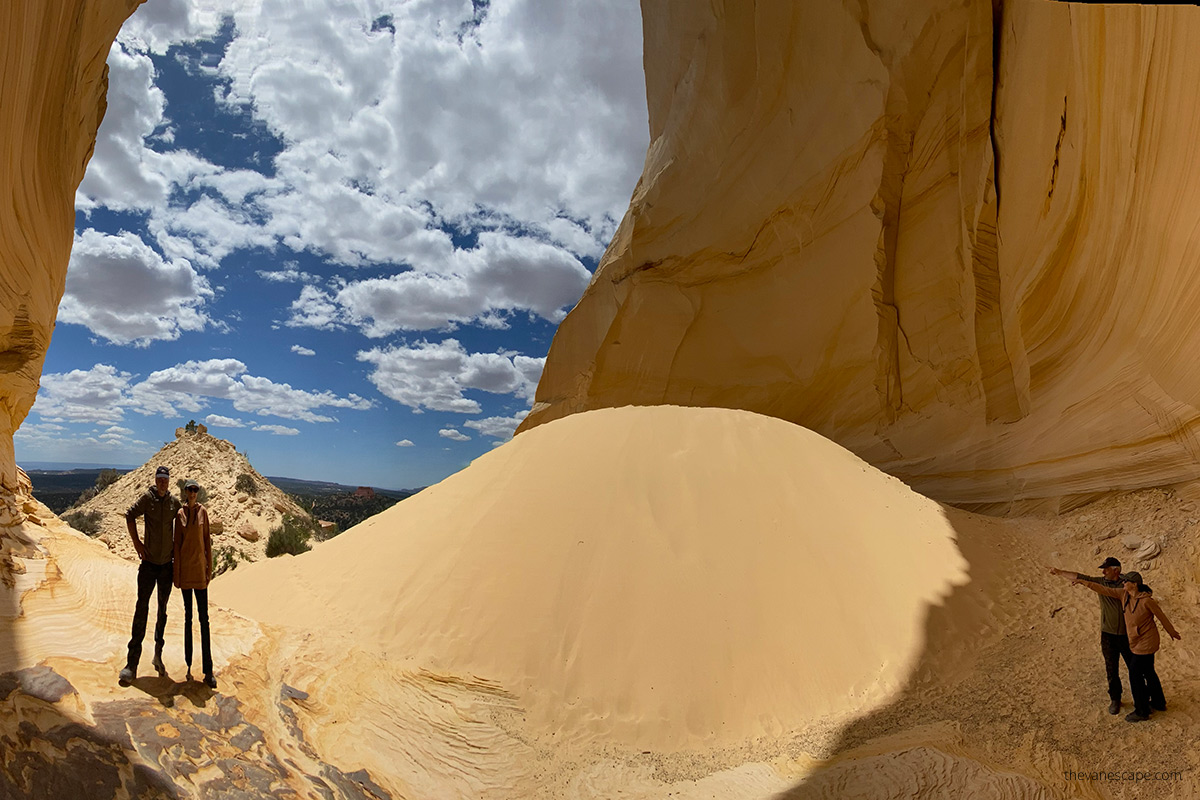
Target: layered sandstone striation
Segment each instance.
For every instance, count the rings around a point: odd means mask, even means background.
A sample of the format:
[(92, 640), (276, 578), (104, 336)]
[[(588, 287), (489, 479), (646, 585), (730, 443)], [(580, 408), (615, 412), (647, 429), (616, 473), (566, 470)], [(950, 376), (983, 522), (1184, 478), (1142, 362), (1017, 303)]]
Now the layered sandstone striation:
[(1199, 343), (1200, 163), (1195, 147), (1200, 7), (1108, 6), (1016, 0), (866, 0), (838, 3), (643, 2), (651, 146), (628, 212), (584, 297), (558, 330), (526, 429), (592, 407), (667, 403), (749, 409), (810, 426), (934, 498), (1000, 508), (1014, 500), (1061, 498), (1200, 478), (1200, 370), (1191, 354)]
[(0, 207), (0, 485), (12, 492), (18, 484), (11, 437), (33, 404), (65, 281), (74, 228), (74, 196), (91, 154), (104, 109), (107, 86), (106, 56), (122, 23), (143, 0), (21, 0), (0, 4)]
[(77, 512), (99, 512), (101, 516), (99, 539), (122, 558), (137, 561), (124, 515), (146, 489), (154, 485), (156, 468), (167, 466), (171, 475), (169, 490), (182, 500), (179, 481), (194, 480), (204, 489), (204, 504), (209, 513), (214, 548), (231, 548), (241, 560), (254, 561), (264, 557), (269, 532), (282, 524), (285, 514), (304, 519), (311, 516), (289, 496), (257, 472), (242, 453), (229, 441), (215, 437), (202, 430), (194, 432), (179, 428), (175, 439), (167, 443), (142, 466), (123, 475), (97, 495), (68, 510), (64, 516)]

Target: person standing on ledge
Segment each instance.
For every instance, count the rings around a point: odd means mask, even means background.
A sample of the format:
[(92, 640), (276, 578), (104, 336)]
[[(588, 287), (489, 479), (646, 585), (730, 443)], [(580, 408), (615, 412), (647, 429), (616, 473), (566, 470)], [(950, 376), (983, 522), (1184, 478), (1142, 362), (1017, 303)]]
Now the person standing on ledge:
[(192, 625), (192, 602), (194, 597), (200, 624), (204, 683), (211, 688), (216, 688), (211, 652), (207, 594), (207, 588), (212, 576), (213, 559), (209, 519), (205, 507), (198, 502), (200, 486), (194, 481), (189, 479), (185, 485), (186, 504), (177, 512), (174, 524), (174, 583), (182, 592), (185, 612), (184, 633), (185, 660), (188, 668), (187, 677), (190, 681), (193, 650)]
[[(119, 684), (128, 685), (135, 680), (146, 629), (150, 597), (157, 585), (157, 616), (155, 630), (155, 652), (152, 664), (160, 676), (167, 676), (162, 660), (168, 605), (173, 575), (173, 523), (181, 504), (169, 491), (169, 468), (160, 465), (155, 472), (155, 485), (148, 488), (127, 511), (125, 516), (129, 533), (140, 561), (137, 577), (137, 597), (126, 666), (119, 674)], [(136, 522), (137, 517), (144, 517), (144, 541), (138, 537)]]
[[(1108, 683), (1108, 692), (1110, 697), (1109, 714), (1116, 715), (1121, 709), (1122, 686), (1119, 671), (1119, 658), (1124, 660), (1131, 682), (1131, 693), (1134, 668), (1121, 601), (1111, 596), (1101, 595), (1099, 599), (1101, 612), (1101, 648), (1104, 659)], [(1049, 569), (1052, 575), (1064, 576), (1069, 579), (1092, 583), (1112, 589), (1123, 589), (1124, 583), (1120, 580), (1121, 562), (1110, 555), (1100, 566), (1104, 577), (1093, 577), (1055, 568)]]

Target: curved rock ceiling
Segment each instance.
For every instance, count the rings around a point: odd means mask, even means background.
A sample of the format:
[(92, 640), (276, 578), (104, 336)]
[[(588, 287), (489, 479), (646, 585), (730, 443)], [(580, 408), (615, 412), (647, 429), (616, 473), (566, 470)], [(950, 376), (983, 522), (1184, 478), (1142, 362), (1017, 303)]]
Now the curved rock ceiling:
[(831, 3), (643, 1), (651, 145), (629, 209), (585, 296), (559, 329), (526, 428), (581, 410), (629, 404), (724, 406), (770, 414), (810, 427), (937, 499), (984, 506), (1174, 483), (1200, 477), (1200, 359), (1200, 152), (1196, 108), (1200, 83), (1200, 7), (1108, 7), (1039, 1), (861, 0)]
[(74, 231), (74, 193), (83, 176), (106, 105), (107, 79), (106, 55), (121, 25), (143, 0), (8, 0), (0, 5), (0, 173), (0, 375), (0, 485), (14, 493), (18, 483), (11, 436), (33, 405), (65, 280)]

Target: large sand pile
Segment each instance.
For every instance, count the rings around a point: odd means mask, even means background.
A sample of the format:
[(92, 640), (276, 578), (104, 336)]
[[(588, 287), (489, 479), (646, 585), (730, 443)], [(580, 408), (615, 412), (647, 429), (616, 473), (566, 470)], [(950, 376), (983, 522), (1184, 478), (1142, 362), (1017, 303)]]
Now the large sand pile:
[[(237, 551), (242, 559), (252, 561), (263, 558), (269, 531), (281, 524), (284, 515), (309, 516), (288, 495), (258, 473), (232, 443), (203, 432), (189, 432), (179, 429), (175, 439), (167, 443), (142, 466), (124, 475), (96, 496), (68, 511), (98, 511), (102, 513), (100, 538), (113, 552), (127, 559), (136, 560), (124, 517), (126, 511), (148, 487), (154, 486), (156, 467), (167, 466), (170, 470), (171, 492), (179, 495), (177, 481), (190, 479), (198, 482), (208, 494), (204, 504), (209, 512), (214, 538), (214, 547), (229, 547)], [(247, 474), (254, 490), (250, 492), (238, 489), (237, 478)]]
[(260, 621), (315, 629), (347, 639), (354, 647), (443, 673), (481, 676), (514, 693), (537, 726), (568, 736), (602, 736), (657, 749), (742, 740), (879, 704), (906, 678), (924, 644), (923, 631), (929, 609), (965, 579), (963, 562), (942, 509), (818, 435), (777, 419), (727, 409), (628, 408), (574, 415), (522, 435), (443, 482), (343, 534), (315, 554), (266, 562), (219, 579), (213, 591), (220, 601)]

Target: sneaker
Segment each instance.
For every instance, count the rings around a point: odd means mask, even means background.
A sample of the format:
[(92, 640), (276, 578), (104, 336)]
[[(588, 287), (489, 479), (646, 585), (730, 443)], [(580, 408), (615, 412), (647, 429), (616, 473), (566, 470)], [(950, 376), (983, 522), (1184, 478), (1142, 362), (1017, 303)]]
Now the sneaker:
[(119, 685), (124, 686), (130, 686), (136, 679), (136, 671), (129, 667), (125, 667), (119, 674)]
[(1121, 705), (1120, 700), (1112, 700), (1108, 708), (1108, 713), (1111, 715), (1118, 715)]
[(203, 682), (205, 685), (212, 689), (217, 689), (217, 683), (215, 677), (211, 672), (205, 675)]
[(167, 677), (167, 671), (160, 655), (156, 655), (152, 661), (152, 666), (157, 672), (160, 677)]
[(1131, 722), (1139, 722), (1148, 720), (1150, 716), (1146, 715), (1140, 714), (1136, 711), (1132, 712), (1125, 717), (1126, 721)]

